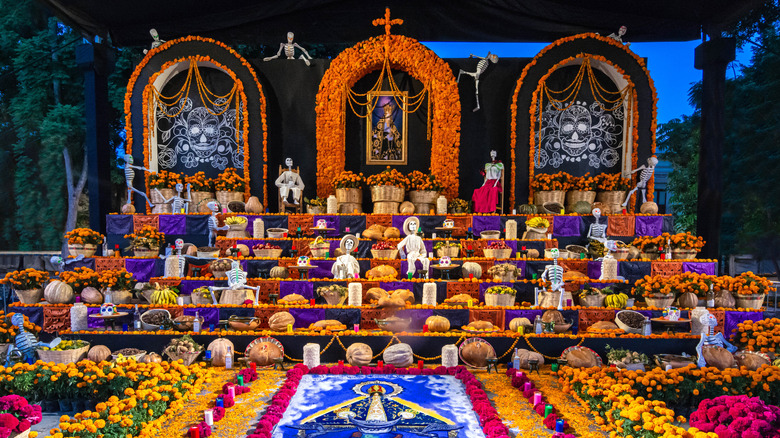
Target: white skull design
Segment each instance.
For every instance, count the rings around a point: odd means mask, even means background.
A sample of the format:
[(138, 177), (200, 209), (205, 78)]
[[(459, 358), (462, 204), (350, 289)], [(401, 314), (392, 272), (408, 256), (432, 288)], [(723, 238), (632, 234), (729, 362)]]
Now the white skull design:
[(588, 143), (591, 136), (591, 114), (585, 106), (574, 104), (564, 111), (561, 116), (559, 136), (563, 149), (571, 156), (579, 156), (586, 152)]
[[(187, 121), (187, 131), (189, 139), (189, 145), (194, 152), (201, 158), (209, 157), (217, 150), (219, 137), (219, 121), (217, 117), (209, 113), (207, 109), (203, 107), (197, 107), (188, 114)], [(224, 149), (224, 145), (219, 147)]]
[(451, 264), (451, 259), (449, 256), (445, 256), (440, 258), (439, 263), (440, 266), (450, 266)]

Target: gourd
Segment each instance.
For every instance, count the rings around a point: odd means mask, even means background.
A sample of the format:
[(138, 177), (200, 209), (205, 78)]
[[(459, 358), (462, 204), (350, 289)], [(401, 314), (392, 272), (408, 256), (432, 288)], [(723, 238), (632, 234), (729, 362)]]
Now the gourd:
[(473, 274), (473, 278), (477, 279), (481, 278), (483, 273), (482, 268), (478, 263), (472, 262), (464, 262), (461, 268), (463, 278), (469, 278), (469, 274)]
[(294, 326), (295, 322), (294, 316), (288, 312), (277, 312), (270, 317), (268, 321), (269, 326), (271, 330), (276, 331), (286, 331), (288, 325)]
[(544, 312), (541, 318), (542, 322), (555, 322), (556, 325), (565, 324), (564, 318), (561, 312), (557, 310), (548, 310)]
[(235, 351), (234, 344), (229, 340), (225, 338), (218, 338), (213, 341), (208, 345), (207, 350), (211, 351), (212, 359), (212, 365), (217, 366), (225, 366), (225, 360), (227, 353), (229, 347), (231, 351)]
[(141, 360), (142, 363), (161, 363), (162, 361), (162, 357), (158, 354), (153, 352), (145, 354)]
[(74, 297), (74, 292), (72, 287), (66, 283), (58, 280), (54, 280), (47, 285), (44, 291), (44, 297), (47, 302), (51, 304), (59, 304), (70, 303)]
[(400, 344), (396, 344), (389, 347), (383, 352), (383, 359), (386, 364), (390, 364), (399, 367), (407, 367), (413, 363), (413, 352), (411, 346), (408, 344), (402, 343)]
[(658, 212), (658, 207), (657, 203), (650, 201), (643, 203), (640, 207), (640, 213), (645, 214), (657, 214)]
[(80, 295), (81, 299), (84, 303), (91, 304), (99, 304), (103, 303), (104, 297), (96, 288), (92, 287), (85, 287), (82, 291)]
[(529, 369), (529, 360), (537, 359), (539, 365), (544, 365), (544, 358), (541, 354), (524, 349), (517, 349), (517, 359), (519, 360), (519, 364), (520, 368)]
[(121, 208), (121, 213), (124, 214), (134, 214), (136, 211), (135, 206), (129, 203), (125, 203)]
[(88, 359), (94, 362), (100, 362), (108, 359), (111, 355), (111, 351), (107, 346), (103, 345), (95, 345), (88, 350), (87, 357)]
[(575, 348), (568, 352), (565, 359), (567, 360), (569, 366), (576, 368), (589, 368), (598, 366), (599, 362), (595, 352), (588, 348)]
[(432, 332), (447, 332), (450, 328), (451, 325), (449, 320), (445, 317), (437, 315), (434, 315), (427, 318), (425, 323), (428, 327), (428, 330)]
[(585, 201), (578, 201), (573, 205), (572, 209), (575, 213), (582, 214), (589, 214), (591, 211), (591, 205), (589, 202)]
[(287, 278), (289, 277), (289, 273), (287, 268), (282, 266), (275, 266), (270, 270), (270, 274), (269, 274), (271, 278)]
[(251, 196), (245, 205), (245, 212), (252, 214), (259, 214), (263, 213), (263, 205), (256, 196)]
[(250, 254), (250, 250), (248, 246), (244, 244), (238, 244), (237, 243), (236, 248), (240, 253), (243, 257), (248, 257)]
[(491, 345), (480, 339), (474, 342), (470, 342), (461, 348), (461, 355), (464, 362), (478, 368), (484, 368), (487, 364), (487, 357), (495, 355), (495, 353)]
[(267, 342), (258, 342), (249, 352), (249, 360), (260, 366), (268, 366), (273, 364), (275, 359), (282, 357), (282, 350), (274, 343), (265, 341)]
[(520, 317), (522, 318), (514, 318), (510, 321), (509, 326), (509, 330), (512, 332), (517, 332), (520, 326), (527, 327), (533, 326), (528, 318), (524, 318)]
[(715, 296), (715, 307), (732, 308), (736, 306), (735, 298), (729, 291), (725, 290), (720, 290), (722, 291), (717, 292)]
[(373, 352), (370, 346), (364, 343), (354, 343), (347, 348), (346, 353), (346, 357), (349, 364), (353, 366), (367, 366), (371, 361), (373, 356)]
[(680, 307), (685, 308), (693, 308), (697, 307), (698, 303), (698, 298), (695, 293), (689, 292), (684, 292), (678, 299), (678, 303)]
[(389, 227), (384, 231), (383, 235), (385, 239), (393, 239), (400, 238), (400, 231), (398, 228), (394, 227)]
[(702, 350), (702, 355), (704, 358), (707, 366), (712, 366), (722, 370), (728, 368), (735, 367), (736, 363), (734, 356), (729, 351), (722, 347), (704, 347)]
[(415, 304), (415, 299), (414, 294), (410, 291), (406, 289), (399, 289), (392, 292), (390, 296), (394, 298), (397, 297), (401, 299), (406, 303)]

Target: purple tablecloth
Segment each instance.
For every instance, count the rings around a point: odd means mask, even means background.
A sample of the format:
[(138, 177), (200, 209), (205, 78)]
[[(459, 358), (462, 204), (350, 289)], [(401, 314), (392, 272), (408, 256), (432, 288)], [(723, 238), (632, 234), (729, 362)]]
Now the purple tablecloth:
[(158, 262), (160, 267), (159, 271), (161, 271), (162, 264), (162, 260), (158, 258), (150, 259), (135, 259), (129, 258), (125, 260), (125, 266), (127, 271), (133, 274), (136, 280), (140, 282), (148, 282), (150, 278), (161, 275), (163, 273), (158, 271)]
[(692, 272), (700, 274), (715, 275), (715, 263), (711, 262), (682, 262), (682, 272)]
[(663, 216), (635, 216), (635, 236), (658, 236), (662, 234), (663, 222)]
[(202, 308), (183, 308), (183, 315), (190, 315), (195, 316), (196, 312), (197, 312), (199, 316), (203, 318), (202, 327), (208, 327), (212, 325), (216, 326), (219, 322), (219, 308)]
[(739, 323), (749, 320), (758, 321), (763, 319), (763, 314), (761, 311), (749, 312), (743, 312), (725, 311), (724, 336), (728, 339), (732, 335), (734, 330), (736, 330)]
[(589, 278), (594, 279), (598, 279), (601, 274), (601, 261), (588, 261), (587, 268), (587, 274)]
[(180, 214), (176, 214), (172, 215), (159, 215), (159, 231), (165, 234), (182, 235), (186, 234), (186, 215)]
[(308, 299), (314, 298), (313, 283), (306, 281), (280, 281), (280, 298), (292, 294), (298, 294)]
[(533, 324), (535, 319), (537, 315), (541, 317), (545, 311), (540, 309), (509, 309), (505, 311), (505, 325), (504, 329), (508, 329), (510, 323), (512, 319), (517, 318), (526, 318)]
[(390, 291), (400, 289), (405, 289), (413, 292), (414, 287), (414, 283), (404, 282), (380, 282), (380, 288), (386, 291)]
[(571, 236), (580, 236), (580, 226), (581, 218), (578, 216), (556, 216), (553, 222), (553, 235), (566, 237)]
[(473, 232), (477, 237), (483, 231), (494, 230), (503, 231), (501, 224), (501, 220), (500, 216), (496, 216), (492, 215), (488, 216), (482, 216), (476, 215), (472, 217), (472, 224)]
[[(334, 238), (338, 237), (340, 234), (340, 221), (338, 216), (320, 215), (314, 215), (312, 218), (312, 227), (316, 226), (318, 221), (321, 219), (325, 220), (327, 224), (327, 228), (333, 228), (333, 231), (328, 231), (326, 234), (327, 237)], [(295, 230), (291, 230), (291, 232), (295, 232)], [(311, 231), (314, 232), (314, 230)]]
[(290, 308), (289, 312), (295, 319), (294, 328), (307, 328), (314, 323), (325, 319), (325, 309)]

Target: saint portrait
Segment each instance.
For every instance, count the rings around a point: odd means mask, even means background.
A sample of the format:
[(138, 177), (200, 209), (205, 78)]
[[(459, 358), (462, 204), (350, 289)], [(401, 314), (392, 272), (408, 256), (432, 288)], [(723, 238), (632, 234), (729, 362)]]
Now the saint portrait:
[(367, 119), (366, 164), (372, 165), (407, 164), (407, 136), (406, 132), (407, 118), (406, 108), (407, 102), (407, 93), (377, 92), (368, 94), (368, 100), (371, 104), (372, 112)]

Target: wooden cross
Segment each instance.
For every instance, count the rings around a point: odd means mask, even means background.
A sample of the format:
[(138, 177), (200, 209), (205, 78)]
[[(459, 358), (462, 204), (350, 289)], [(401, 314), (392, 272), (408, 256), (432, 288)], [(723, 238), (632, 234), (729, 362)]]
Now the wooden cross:
[(399, 25), (403, 24), (403, 19), (390, 19), (390, 10), (388, 6), (385, 11), (384, 18), (375, 19), (371, 22), (375, 26), (379, 26), (384, 25), (385, 29), (385, 33), (388, 37), (390, 34), (392, 24), (393, 25)]

